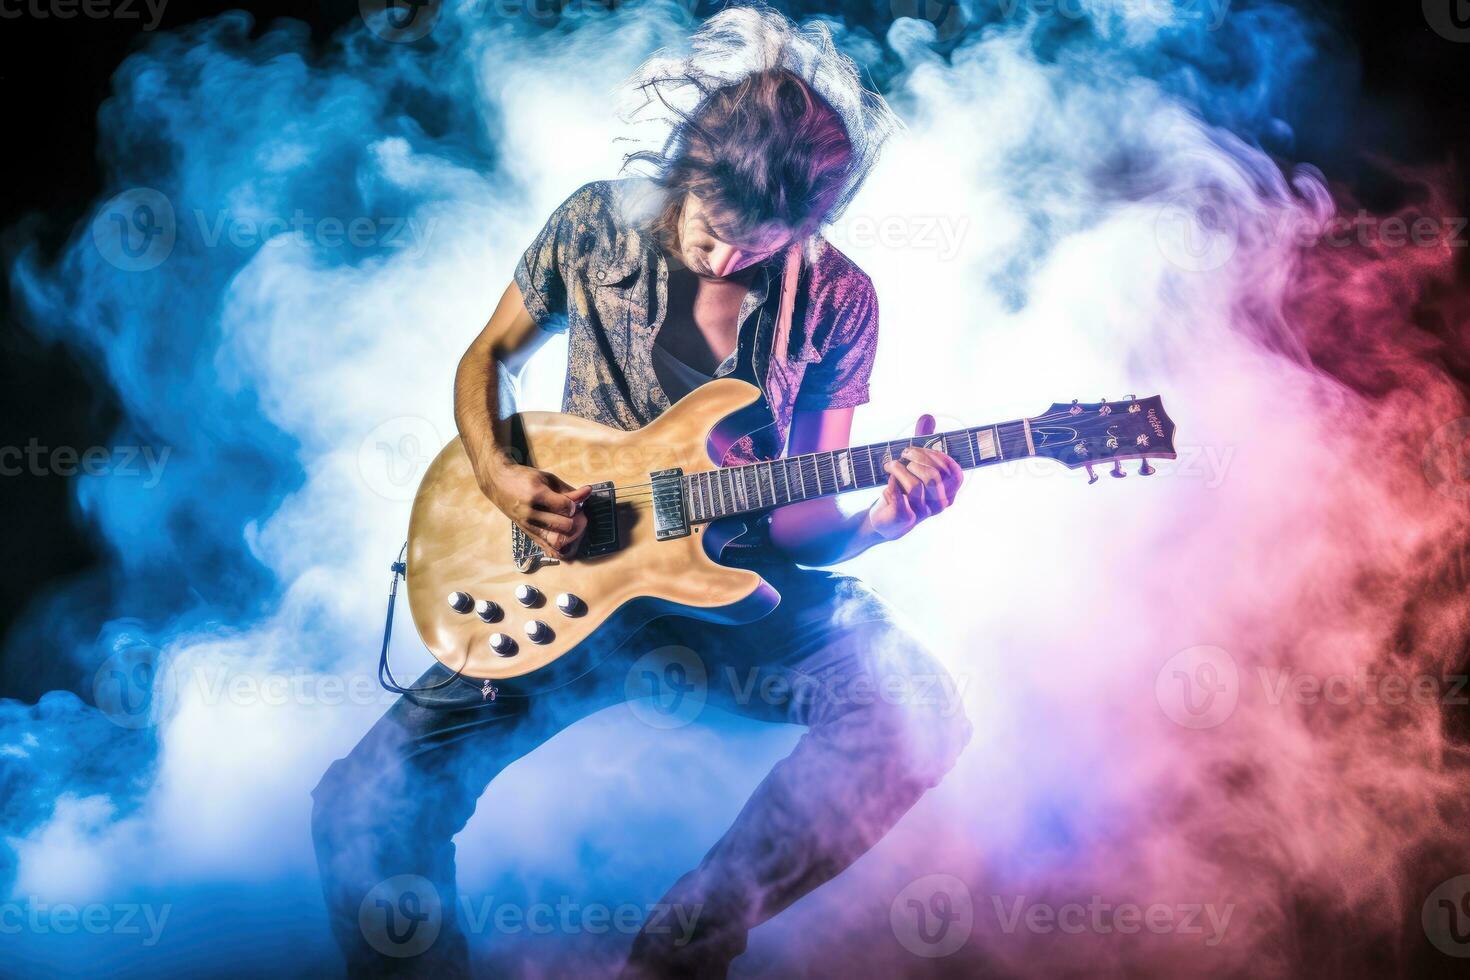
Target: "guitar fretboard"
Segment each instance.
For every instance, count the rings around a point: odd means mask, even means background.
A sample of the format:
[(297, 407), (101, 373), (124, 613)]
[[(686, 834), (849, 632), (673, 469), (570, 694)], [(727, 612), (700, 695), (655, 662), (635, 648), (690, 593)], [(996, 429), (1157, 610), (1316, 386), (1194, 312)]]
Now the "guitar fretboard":
[(881, 486), (889, 479), (883, 468), (910, 447), (933, 448), (949, 455), (965, 470), (1035, 455), (1026, 419), (997, 424), (808, 454), (690, 474), (682, 478), (690, 522), (700, 523), (831, 495)]

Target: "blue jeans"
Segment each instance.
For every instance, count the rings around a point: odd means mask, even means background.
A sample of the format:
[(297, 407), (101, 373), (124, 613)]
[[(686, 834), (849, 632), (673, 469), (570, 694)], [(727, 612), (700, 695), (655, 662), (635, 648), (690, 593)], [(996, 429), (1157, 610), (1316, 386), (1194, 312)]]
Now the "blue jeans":
[[(749, 931), (836, 875), (877, 842), (920, 797), (949, 771), (971, 734), (955, 686), (945, 669), (897, 625), (873, 591), (851, 577), (781, 565), (759, 569), (784, 597), (778, 609), (755, 623), (729, 628), (671, 616), (653, 621), (591, 672), (558, 690), (529, 694), (512, 681), (498, 682), (495, 700), (484, 699), (480, 683), (458, 680), (431, 695), (443, 707), (429, 708), (401, 698), (351, 752), (331, 766), (314, 792), (313, 833), (332, 928), (353, 975), (468, 977), (468, 945), (457, 915), (454, 836), (466, 825), (487, 785), (500, 771), (582, 717), (632, 697), (653, 694), (647, 710), (676, 718), (706, 703), (763, 720), (798, 724), (808, 728), (789, 756), (772, 768), (731, 825), (696, 868), (678, 880), (659, 905), (667, 914), (645, 921), (633, 944), (624, 977), (724, 977), (731, 961), (745, 949)], [(415, 686), (437, 683), (450, 675), (435, 666)]]

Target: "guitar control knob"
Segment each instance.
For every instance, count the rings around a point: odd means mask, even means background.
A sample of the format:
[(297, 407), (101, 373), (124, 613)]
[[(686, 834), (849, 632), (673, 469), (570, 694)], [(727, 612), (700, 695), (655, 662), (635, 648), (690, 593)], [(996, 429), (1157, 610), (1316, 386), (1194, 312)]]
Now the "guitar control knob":
[(550, 641), (552, 637), (552, 631), (546, 623), (538, 620), (533, 620), (525, 623), (525, 631), (528, 637), (533, 643), (544, 644)]
[(515, 655), (517, 648), (516, 641), (508, 635), (500, 632), (495, 632), (489, 638), (488, 644), (493, 652), (500, 656), (505, 657)]
[(497, 603), (487, 599), (482, 599), (475, 603), (474, 610), (481, 620), (487, 623), (499, 621), (504, 613)]
[(556, 605), (559, 611), (565, 615), (570, 616), (580, 615), (584, 608), (582, 600), (576, 595), (569, 593), (561, 593), (556, 598)]
[(515, 595), (518, 602), (524, 606), (531, 607), (539, 604), (542, 600), (542, 592), (534, 586), (527, 584), (517, 586)]
[(449, 594), (447, 600), (450, 607), (455, 611), (462, 614), (470, 612), (475, 604), (473, 597), (469, 594), (461, 591), (456, 591)]

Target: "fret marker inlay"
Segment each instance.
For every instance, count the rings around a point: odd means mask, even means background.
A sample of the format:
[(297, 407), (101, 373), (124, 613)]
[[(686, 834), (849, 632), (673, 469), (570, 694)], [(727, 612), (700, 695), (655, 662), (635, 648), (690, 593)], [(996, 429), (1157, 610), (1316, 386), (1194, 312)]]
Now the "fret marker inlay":
[(997, 449), (994, 431), (989, 428), (976, 433), (975, 439), (979, 452), (979, 459), (984, 460), (995, 458), (1000, 454)]

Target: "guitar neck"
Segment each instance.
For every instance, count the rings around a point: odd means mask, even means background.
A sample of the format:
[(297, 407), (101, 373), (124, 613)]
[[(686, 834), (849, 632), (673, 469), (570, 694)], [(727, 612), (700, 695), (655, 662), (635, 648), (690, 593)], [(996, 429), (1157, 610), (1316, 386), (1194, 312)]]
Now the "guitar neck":
[(1035, 455), (1030, 422), (1026, 419), (808, 454), (684, 475), (683, 486), (690, 523), (702, 523), (726, 517), (759, 512), (774, 507), (881, 486), (888, 481), (883, 467), (911, 447), (931, 448), (948, 454), (963, 468), (970, 469)]

